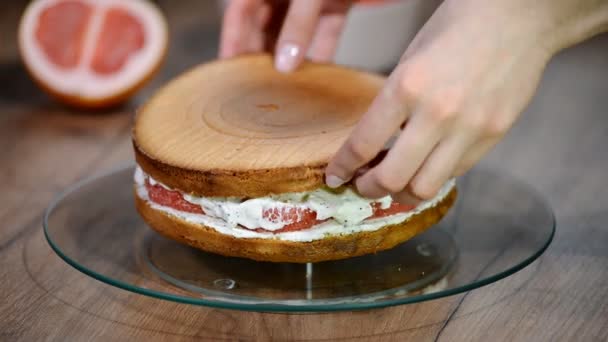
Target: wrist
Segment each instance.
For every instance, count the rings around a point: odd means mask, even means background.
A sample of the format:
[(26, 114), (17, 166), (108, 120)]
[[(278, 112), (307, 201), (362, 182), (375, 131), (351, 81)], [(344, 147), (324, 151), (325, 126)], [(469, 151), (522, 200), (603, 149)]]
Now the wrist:
[(511, 43), (519, 44), (523, 48), (542, 49), (549, 57), (564, 49), (577, 44), (597, 34), (608, 31), (608, 1), (604, 0), (495, 0), (491, 1), (483, 0), (451, 0), (451, 5), (459, 8), (470, 15), (486, 17), (493, 25), (501, 27), (502, 37), (510, 37)]
[[(533, 10), (541, 18), (540, 23), (540, 36), (545, 37), (545, 45), (549, 50), (552, 55), (557, 53), (562, 50), (582, 42), (600, 33), (608, 31), (608, 2), (604, 0), (540, 0), (535, 3), (539, 6)], [(535, 20), (534, 16), (530, 19)]]

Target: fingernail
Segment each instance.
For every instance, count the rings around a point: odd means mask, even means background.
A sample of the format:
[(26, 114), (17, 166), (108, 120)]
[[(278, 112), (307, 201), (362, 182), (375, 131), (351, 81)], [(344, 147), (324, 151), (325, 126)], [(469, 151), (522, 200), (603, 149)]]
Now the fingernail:
[(301, 52), (300, 47), (292, 43), (284, 43), (279, 49), (275, 61), (275, 68), (282, 72), (290, 72), (295, 70), (298, 56)]
[(345, 182), (345, 181), (338, 177), (333, 175), (330, 175), (326, 176), (326, 184), (331, 188), (336, 188), (344, 184)]

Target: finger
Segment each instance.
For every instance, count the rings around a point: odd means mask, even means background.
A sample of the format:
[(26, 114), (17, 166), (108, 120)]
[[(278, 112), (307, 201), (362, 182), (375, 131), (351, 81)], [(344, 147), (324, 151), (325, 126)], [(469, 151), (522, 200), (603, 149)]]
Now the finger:
[(329, 187), (338, 187), (351, 179), (357, 170), (369, 162), (383, 149), (387, 142), (397, 131), (400, 125), (407, 119), (409, 111), (407, 107), (398, 97), (395, 88), (399, 77), (394, 73), (378, 96), (374, 100), (368, 110), (362, 117), (350, 135), (329, 163), (326, 169), (326, 182)]
[(311, 43), (319, 18), (322, 2), (321, 0), (293, 0), (290, 5), (278, 40), (275, 61), (275, 65), (276, 69), (282, 72), (290, 72), (296, 69), (298, 65), (302, 62), (304, 55)]
[(274, 52), (276, 49), (276, 44), (282, 27), (289, 8), (290, 2), (289, 0), (266, 0), (265, 2), (270, 8), (272, 13), (269, 17), (269, 19), (264, 27), (264, 51), (270, 51)]
[(426, 200), (433, 198), (445, 183), (448, 179), (452, 177), (456, 168), (466, 153), (473, 145), (475, 139), (472, 135), (458, 134), (447, 138), (441, 141), (428, 157), (413, 177), (406, 188), (405, 193), (396, 194), (392, 197), (398, 201), (403, 195), (412, 198)]
[(346, 19), (344, 15), (340, 14), (334, 14), (336, 15), (325, 16), (320, 19), (318, 26), (311, 45), (309, 56), (313, 61), (322, 62), (331, 62), (335, 54), (336, 50)]
[(487, 139), (483, 141), (478, 143), (470, 148), (461, 159), (458, 164), (455, 168), (452, 175), (456, 177), (461, 176), (471, 169), (477, 163), (498, 143), (499, 139)]
[(249, 37), (247, 50), (241, 52), (260, 52), (265, 50), (266, 38), (267, 33), (265, 32), (265, 28), (270, 19), (271, 15), (271, 8), (268, 4), (264, 3), (257, 9), (255, 14), (250, 17), (252, 22), (251, 26), (252, 30), (249, 33)]
[(403, 191), (406, 186), (435, 147), (439, 141), (442, 133), (441, 127), (421, 113), (412, 116), (399, 137), (382, 162), (377, 166), (373, 168), (364, 175), (356, 180), (356, 186), (358, 190), (363, 196), (371, 198), (377, 198)]
[(393, 201), (402, 204), (407, 204), (416, 206), (421, 203), (424, 199), (416, 197), (416, 196), (412, 194), (411, 190), (406, 187), (403, 191), (390, 195), (393, 199)]
[(249, 49), (249, 41), (251, 34), (255, 32), (255, 21), (253, 18), (257, 13), (257, 9), (263, 5), (263, 0), (231, 0), (224, 13), (222, 27), (220, 43), (220, 58), (227, 58), (232, 57)]

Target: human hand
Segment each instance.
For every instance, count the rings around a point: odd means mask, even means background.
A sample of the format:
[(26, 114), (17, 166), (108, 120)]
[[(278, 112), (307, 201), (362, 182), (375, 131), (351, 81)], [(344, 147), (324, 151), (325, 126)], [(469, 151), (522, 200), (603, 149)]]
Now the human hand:
[(310, 59), (320, 62), (328, 62), (332, 60), (349, 9), (353, 1), (347, 0), (294, 0), (290, 1), (270, 0), (230, 0), (226, 9), (222, 26), (220, 49), (220, 58), (232, 57), (240, 54), (275, 50), (275, 65), (278, 70), (286, 72), (293, 71), (303, 61), (308, 51)]
[[(357, 175), (353, 181), (361, 195), (374, 198), (390, 195), (398, 202), (415, 204), (421, 200), (432, 198), (449, 178), (460, 175), (467, 171), (502, 138), (531, 99), (544, 69), (553, 52), (553, 48), (544, 37), (545, 22), (525, 15), (531, 9), (525, 5), (514, 6), (512, 1), (445, 0), (412, 42), (382, 90), (345, 143), (328, 165), (326, 172), (326, 183), (331, 187), (339, 186)], [(395, 134), (397, 139), (381, 162), (365, 171), (360, 171), (384, 149), (386, 143)]]

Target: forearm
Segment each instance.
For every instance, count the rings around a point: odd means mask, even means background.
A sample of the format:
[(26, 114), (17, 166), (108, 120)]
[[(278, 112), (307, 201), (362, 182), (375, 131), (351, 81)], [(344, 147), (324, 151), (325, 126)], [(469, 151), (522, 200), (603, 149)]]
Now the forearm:
[(524, 45), (530, 48), (544, 48), (549, 56), (592, 37), (597, 34), (608, 31), (608, 0), (460, 0), (445, 0), (443, 6), (453, 7), (450, 13), (458, 13), (467, 17), (466, 21), (477, 21), (488, 30), (494, 30), (500, 33), (495, 37), (508, 46), (514, 47)]
[(553, 49), (557, 52), (586, 40), (597, 34), (608, 31), (608, 1), (604, 0), (542, 0), (538, 2), (540, 6), (545, 6), (548, 16), (547, 28), (550, 36)]
[(525, 22), (519, 23), (527, 29), (531, 29), (538, 38), (538, 43), (547, 47), (553, 53), (577, 44), (600, 33), (608, 31), (608, 1), (604, 0), (499, 0), (504, 9), (513, 13), (518, 13), (517, 8), (521, 9), (519, 14)]

